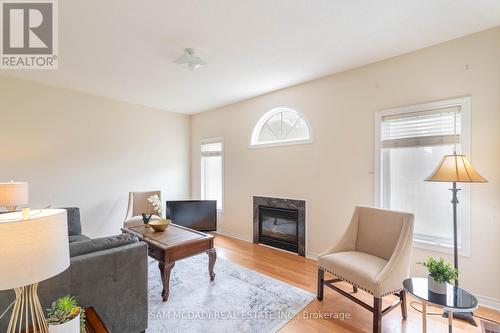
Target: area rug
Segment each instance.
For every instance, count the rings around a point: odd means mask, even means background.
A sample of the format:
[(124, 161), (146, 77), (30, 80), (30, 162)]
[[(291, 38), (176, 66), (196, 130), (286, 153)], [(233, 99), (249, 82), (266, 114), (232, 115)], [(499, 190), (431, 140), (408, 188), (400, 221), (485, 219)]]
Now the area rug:
[(313, 294), (293, 286), (240, 266), (218, 257), (214, 269), (216, 275), (215, 280), (211, 282), (208, 275), (208, 255), (199, 255), (194, 257), (176, 262), (170, 276), (170, 295), (167, 302), (162, 302), (161, 296), (162, 286), (157, 262), (150, 259), (149, 264), (149, 310), (148, 333), (181, 332), (255, 332), (264, 333), (277, 331), (305, 307), (314, 298)]

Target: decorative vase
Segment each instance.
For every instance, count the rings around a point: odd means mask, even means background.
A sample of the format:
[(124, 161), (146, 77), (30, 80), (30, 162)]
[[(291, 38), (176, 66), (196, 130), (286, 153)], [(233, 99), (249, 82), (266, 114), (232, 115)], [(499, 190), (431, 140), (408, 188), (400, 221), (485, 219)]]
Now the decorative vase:
[(49, 329), (49, 333), (80, 333), (80, 314), (77, 315), (77, 316), (69, 321), (62, 324), (57, 325), (49, 324), (48, 329)]
[(149, 223), (153, 215), (151, 214), (147, 214), (143, 213), (141, 214), (142, 216), (143, 222), (146, 228), (150, 228)]
[(447, 283), (445, 282), (440, 283), (435, 281), (429, 274), (428, 279), (428, 289), (433, 292), (439, 294), (446, 294), (447, 292)]

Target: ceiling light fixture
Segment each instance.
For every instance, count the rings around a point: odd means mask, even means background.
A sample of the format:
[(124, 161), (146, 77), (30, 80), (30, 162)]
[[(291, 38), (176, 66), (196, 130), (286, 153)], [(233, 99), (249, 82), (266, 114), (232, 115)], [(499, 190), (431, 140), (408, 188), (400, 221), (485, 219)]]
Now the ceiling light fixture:
[(195, 52), (193, 48), (185, 48), (184, 50), (184, 54), (174, 61), (177, 64), (186, 68), (190, 70), (197, 70), (206, 65), (206, 64), (207, 63), (197, 56), (195, 56)]

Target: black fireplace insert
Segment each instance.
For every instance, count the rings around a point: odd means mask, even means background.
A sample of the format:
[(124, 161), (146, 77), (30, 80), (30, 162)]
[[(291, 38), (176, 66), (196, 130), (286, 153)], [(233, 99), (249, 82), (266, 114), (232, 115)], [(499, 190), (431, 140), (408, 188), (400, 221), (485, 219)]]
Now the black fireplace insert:
[(259, 243), (275, 247), (292, 252), (298, 253), (298, 210), (293, 209), (259, 206)]

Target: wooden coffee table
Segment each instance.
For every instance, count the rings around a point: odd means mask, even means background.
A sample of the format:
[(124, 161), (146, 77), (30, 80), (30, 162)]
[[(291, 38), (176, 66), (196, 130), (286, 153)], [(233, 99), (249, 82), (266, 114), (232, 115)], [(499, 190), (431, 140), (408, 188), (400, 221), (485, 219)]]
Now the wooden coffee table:
[(141, 240), (148, 244), (148, 255), (158, 261), (163, 284), (163, 288), (162, 295), (163, 301), (167, 301), (169, 294), (169, 283), (171, 270), (174, 266), (176, 261), (183, 259), (205, 252), (207, 253), (209, 258), (208, 269), (210, 280), (213, 281), (215, 277), (213, 270), (216, 260), (216, 251), (214, 247), (214, 236), (177, 225), (172, 223), (164, 232), (156, 232), (151, 228), (145, 227), (144, 225), (128, 226), (121, 228), (123, 232), (134, 234)]

